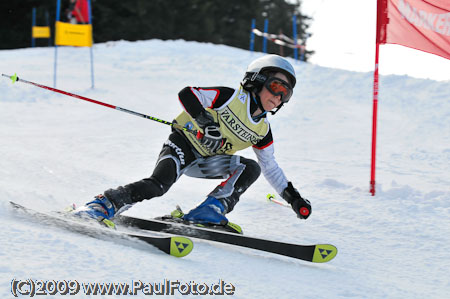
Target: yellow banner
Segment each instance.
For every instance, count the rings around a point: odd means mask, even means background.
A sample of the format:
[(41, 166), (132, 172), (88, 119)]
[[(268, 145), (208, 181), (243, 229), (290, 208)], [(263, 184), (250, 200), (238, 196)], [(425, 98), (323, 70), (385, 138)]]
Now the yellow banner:
[(92, 47), (92, 24), (74, 24), (57, 21), (55, 25), (55, 45), (64, 46), (69, 46)]
[(35, 38), (50, 38), (50, 27), (46, 26), (33, 26), (32, 29), (32, 37)]

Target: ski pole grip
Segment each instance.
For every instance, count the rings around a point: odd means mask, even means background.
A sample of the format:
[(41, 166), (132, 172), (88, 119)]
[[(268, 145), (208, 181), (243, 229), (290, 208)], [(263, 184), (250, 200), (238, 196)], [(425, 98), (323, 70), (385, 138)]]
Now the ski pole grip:
[(305, 217), (306, 217), (310, 214), (310, 210), (306, 207), (301, 207), (299, 210), (300, 214)]

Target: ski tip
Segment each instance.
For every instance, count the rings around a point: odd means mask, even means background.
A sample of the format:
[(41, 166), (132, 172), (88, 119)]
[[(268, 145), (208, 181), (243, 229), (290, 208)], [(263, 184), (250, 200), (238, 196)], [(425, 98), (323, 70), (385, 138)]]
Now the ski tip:
[(225, 227), (227, 228), (227, 231), (234, 233), (240, 234), (243, 235), (243, 231), (241, 227), (237, 224), (230, 222), (228, 222)]
[(177, 257), (183, 257), (189, 254), (193, 249), (193, 243), (189, 238), (181, 237), (171, 237), (170, 250), (170, 255)]
[(12, 201), (9, 201), (11, 205), (15, 208), (19, 208), (22, 207), (18, 204)]
[(315, 246), (312, 262), (318, 263), (322, 263), (327, 262), (333, 259), (337, 254), (337, 249), (335, 246), (327, 244), (320, 244)]

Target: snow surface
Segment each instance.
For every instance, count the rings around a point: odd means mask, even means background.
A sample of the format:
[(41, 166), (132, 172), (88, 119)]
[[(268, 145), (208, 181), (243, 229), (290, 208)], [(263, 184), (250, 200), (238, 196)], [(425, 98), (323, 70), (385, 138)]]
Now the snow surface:
[[(9, 200), (43, 211), (61, 210), (71, 203), (81, 205), (106, 189), (136, 181), (150, 175), (161, 147), (170, 131), (168, 126), (21, 83), (12, 84), (4, 76), (0, 81), (0, 216), (2, 228), (0, 232), (0, 298), (11, 298), (11, 280), (76, 280), (80, 282), (127, 282), (138, 281), (159, 283), (165, 280), (213, 284), (221, 280), (235, 285), (235, 298), (448, 298), (450, 291), (450, 100), (450, 82), (415, 79), (405, 76), (381, 76), (379, 112), (377, 168), (377, 194), (373, 198), (369, 193), (372, 104), (372, 73), (359, 73), (328, 68), (292, 61), (298, 74), (298, 84), (291, 102), (271, 119), (278, 163), (303, 196), (311, 200), (313, 208), (312, 216), (306, 221), (298, 220), (292, 210), (266, 202), (266, 194), (275, 192), (262, 176), (242, 197), (229, 219), (241, 225), (247, 235), (301, 244), (330, 243), (339, 247), (338, 257), (326, 264), (313, 264), (266, 253), (196, 240), (193, 252), (182, 260), (168, 256), (149, 246), (132, 247), (94, 239), (26, 220), (9, 207)], [(185, 85), (208, 86), (221, 85), (237, 87), (248, 63), (261, 54), (224, 46), (192, 42), (151, 40), (135, 42), (120, 41), (94, 45), (95, 89), (90, 89), (89, 50), (84, 48), (60, 48), (58, 52), (58, 88), (170, 121), (182, 110), (176, 95)], [(164, 197), (137, 204), (125, 213), (147, 218), (168, 213), (179, 203), (186, 211), (199, 203), (219, 182), (182, 177)], [(52, 86), (54, 49), (50, 48), (0, 50), (0, 72), (11, 75), (16, 73), (24, 79)], [(244, 156), (255, 157), (250, 149), (239, 153)]]

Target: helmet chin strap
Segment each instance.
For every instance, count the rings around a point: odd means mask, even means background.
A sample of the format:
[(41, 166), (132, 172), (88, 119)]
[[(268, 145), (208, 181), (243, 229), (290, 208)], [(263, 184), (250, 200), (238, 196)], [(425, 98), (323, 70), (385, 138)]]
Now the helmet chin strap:
[(258, 107), (263, 113), (266, 112), (262, 105), (261, 100), (259, 94), (255, 92), (254, 95), (254, 100), (256, 103)]
[(282, 103), (278, 106), (277, 106), (275, 111), (268, 111), (273, 115), (275, 115), (281, 108), (284, 104), (285, 103)]
[(272, 113), (270, 114), (275, 115), (281, 108), (284, 104), (283, 102), (278, 106), (277, 106), (275, 111), (267, 111), (263, 108), (261, 100), (259, 95), (257, 92), (253, 92), (255, 93), (252, 93), (254, 102), (256, 103), (258, 107), (262, 112), (260, 116), (262, 116), (267, 113)]
[(258, 108), (262, 111), (259, 115), (252, 117), (255, 122), (259, 121), (267, 113), (262, 106), (260, 98), (258, 94), (259, 93), (253, 92), (251, 94), (251, 98)]

